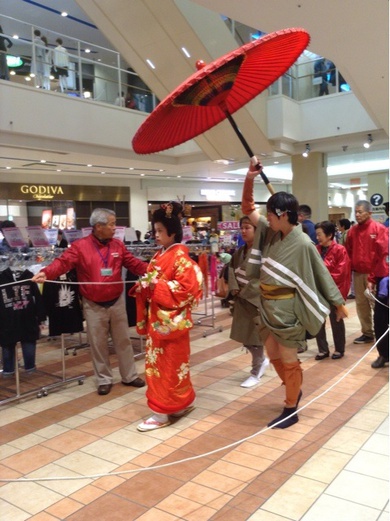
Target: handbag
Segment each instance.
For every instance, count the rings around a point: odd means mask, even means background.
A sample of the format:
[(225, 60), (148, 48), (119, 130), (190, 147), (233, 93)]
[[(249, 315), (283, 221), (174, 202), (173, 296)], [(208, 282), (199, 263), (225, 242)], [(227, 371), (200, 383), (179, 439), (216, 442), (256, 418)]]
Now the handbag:
[(215, 294), (217, 297), (225, 299), (229, 293), (229, 289), (228, 284), (224, 278), (225, 277), (219, 277), (217, 280), (217, 289)]

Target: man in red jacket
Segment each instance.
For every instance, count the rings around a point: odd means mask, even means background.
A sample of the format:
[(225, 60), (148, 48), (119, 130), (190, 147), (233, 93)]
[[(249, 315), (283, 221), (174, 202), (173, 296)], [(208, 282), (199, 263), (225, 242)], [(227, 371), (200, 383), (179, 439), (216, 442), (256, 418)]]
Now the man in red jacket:
[(87, 284), (80, 284), (80, 292), (82, 296), (84, 315), (86, 320), (93, 365), (98, 385), (98, 394), (105, 395), (111, 391), (113, 378), (109, 360), (108, 335), (112, 338), (118, 359), (122, 384), (141, 388), (145, 383), (137, 374), (132, 347), (128, 332), (128, 325), (123, 292), (124, 285), (121, 271), (123, 266), (136, 275), (144, 275), (148, 264), (136, 258), (127, 250), (122, 242), (114, 238), (116, 222), (116, 216), (113, 211), (99, 207), (93, 211), (90, 218), (90, 224), (94, 230), (90, 235), (76, 241), (58, 258), (33, 277), (33, 281), (39, 283), (54, 279), (74, 268), (76, 269), (78, 282)]
[(375, 295), (374, 316), (374, 328), (377, 341), (378, 358), (370, 366), (375, 369), (384, 367), (389, 361), (389, 229), (383, 225), (377, 241), (373, 263), (373, 271), (369, 274), (368, 281), (368, 290)]
[(358, 200), (355, 206), (355, 215), (357, 223), (355, 226), (351, 227), (347, 235), (346, 248), (351, 260), (351, 264), (353, 275), (356, 303), (356, 308), (361, 327), (362, 335), (354, 340), (354, 344), (359, 344), (370, 343), (374, 341), (374, 334), (371, 304), (365, 294), (368, 282), (368, 276), (371, 272), (373, 263), (376, 242), (380, 234), (382, 225), (371, 218), (372, 212), (371, 204), (365, 200)]

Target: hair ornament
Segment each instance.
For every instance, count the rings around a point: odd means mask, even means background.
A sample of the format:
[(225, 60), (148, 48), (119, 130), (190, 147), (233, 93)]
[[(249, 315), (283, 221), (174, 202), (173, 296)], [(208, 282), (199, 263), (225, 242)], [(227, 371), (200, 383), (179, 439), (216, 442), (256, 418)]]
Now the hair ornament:
[(164, 211), (165, 209), (165, 215), (167, 218), (171, 218), (172, 217), (173, 209), (173, 204), (169, 202), (170, 203), (162, 204), (161, 207)]
[(282, 210), (278, 208), (275, 209), (275, 214), (279, 217), (280, 217), (285, 213), (291, 213), (291, 211), (286, 209), (287, 210)]

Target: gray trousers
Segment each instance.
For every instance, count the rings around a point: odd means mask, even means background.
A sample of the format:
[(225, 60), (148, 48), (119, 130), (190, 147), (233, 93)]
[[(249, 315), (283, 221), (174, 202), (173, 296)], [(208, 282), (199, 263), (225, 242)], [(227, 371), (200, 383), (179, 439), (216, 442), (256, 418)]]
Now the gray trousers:
[(264, 361), (264, 348), (262, 345), (258, 346), (251, 346), (245, 345), (244, 347), (251, 353), (252, 359), (252, 365), (251, 374), (257, 377), (257, 376)]
[[(345, 329), (345, 325), (343, 319), (337, 322), (336, 317), (336, 308), (332, 305), (329, 318), (330, 320), (335, 349), (335, 351), (343, 354), (345, 350), (346, 336)], [(325, 328), (326, 324), (324, 323), (322, 327), (316, 337), (317, 345), (320, 353), (329, 353), (329, 348), (326, 336), (326, 332)]]
[(115, 304), (107, 308), (99, 305), (83, 297), (83, 303), (84, 315), (86, 320), (88, 339), (90, 344), (93, 367), (98, 385), (113, 384), (113, 376), (110, 364), (108, 342), (109, 334), (111, 336), (119, 364), (119, 370), (122, 381), (127, 383), (132, 381), (138, 377), (134, 359), (134, 353), (129, 335), (129, 331), (124, 297), (123, 293)]

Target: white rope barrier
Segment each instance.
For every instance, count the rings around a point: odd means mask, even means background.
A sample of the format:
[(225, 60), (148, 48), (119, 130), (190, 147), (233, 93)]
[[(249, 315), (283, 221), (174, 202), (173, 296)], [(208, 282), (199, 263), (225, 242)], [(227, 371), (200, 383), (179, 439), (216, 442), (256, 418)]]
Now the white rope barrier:
[[(124, 280), (108, 282), (85, 282), (61, 280), (60, 281), (56, 280), (46, 280), (43, 282), (38, 282), (37, 284), (53, 283), (53, 284), (88, 285), (102, 285), (123, 284), (136, 283), (139, 279), (129, 280), (124, 281)], [(0, 285), (0, 288), (12, 285), (24, 283), (32, 281), (31, 277), (30, 279), (26, 279), (15, 281), (8, 283)]]
[(373, 350), (389, 331), (389, 328), (363, 356), (347, 371), (333, 384), (319, 395), (311, 400), (306, 404), (302, 406), (295, 412), (269, 427), (266, 427), (249, 436), (219, 448), (202, 454), (163, 464), (131, 470), (110, 472), (98, 474), (79, 476), (65, 476), (49, 477), (27, 478), (4, 479), (0, 478), (0, 482), (14, 483), (39, 482), (44, 481), (90, 479), (98, 479), (102, 477), (123, 475), (160, 469), (210, 456), (217, 453), (234, 447), (254, 438), (259, 435), (264, 433), (278, 425), (282, 422), (305, 409), (328, 393), (348, 376), (355, 368), (359, 366), (362, 362)]

